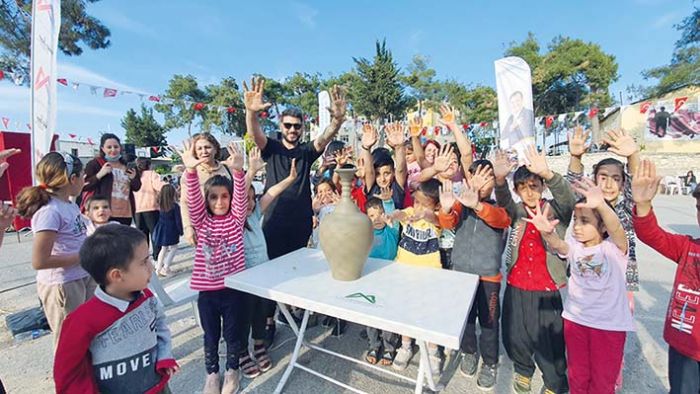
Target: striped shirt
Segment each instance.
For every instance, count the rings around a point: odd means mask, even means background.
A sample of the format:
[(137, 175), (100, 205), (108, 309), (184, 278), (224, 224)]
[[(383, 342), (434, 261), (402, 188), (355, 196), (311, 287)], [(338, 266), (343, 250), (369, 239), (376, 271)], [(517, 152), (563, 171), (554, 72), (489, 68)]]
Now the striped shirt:
[(225, 277), (245, 269), (245, 261), (243, 241), (243, 229), (246, 218), (247, 206), (247, 193), (245, 188), (244, 173), (236, 170), (233, 174), (233, 193), (230, 210), (227, 215), (213, 216), (208, 213), (199, 185), (197, 172), (186, 172), (187, 196), (187, 202), (190, 215), (190, 221), (196, 232), (197, 241), (193, 271), (190, 286), (193, 290), (204, 291), (213, 291), (225, 288), (224, 281)]

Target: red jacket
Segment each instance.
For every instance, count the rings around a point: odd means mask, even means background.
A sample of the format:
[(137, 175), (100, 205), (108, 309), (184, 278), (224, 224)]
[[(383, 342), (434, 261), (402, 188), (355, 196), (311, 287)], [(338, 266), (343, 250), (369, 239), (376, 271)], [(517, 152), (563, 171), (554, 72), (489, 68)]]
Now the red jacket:
[(694, 239), (688, 236), (669, 233), (660, 228), (652, 210), (647, 216), (641, 217), (637, 216), (635, 208), (633, 218), (634, 228), (638, 238), (640, 240), (667, 258), (672, 260), (678, 264), (666, 317), (664, 331), (664, 338), (677, 352), (700, 362), (700, 239)]

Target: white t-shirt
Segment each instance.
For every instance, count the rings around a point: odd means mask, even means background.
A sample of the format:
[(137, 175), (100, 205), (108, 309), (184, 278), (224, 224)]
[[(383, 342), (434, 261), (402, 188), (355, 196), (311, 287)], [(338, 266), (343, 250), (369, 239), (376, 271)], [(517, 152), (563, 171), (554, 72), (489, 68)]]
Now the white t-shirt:
[(636, 331), (635, 325), (626, 294), (626, 276), (627, 256), (611, 241), (607, 239), (598, 245), (591, 247), (586, 247), (571, 236), (567, 236), (567, 243), (569, 247), (567, 258), (571, 274), (568, 283), (568, 296), (565, 302), (562, 317), (578, 324), (597, 329), (612, 331)]

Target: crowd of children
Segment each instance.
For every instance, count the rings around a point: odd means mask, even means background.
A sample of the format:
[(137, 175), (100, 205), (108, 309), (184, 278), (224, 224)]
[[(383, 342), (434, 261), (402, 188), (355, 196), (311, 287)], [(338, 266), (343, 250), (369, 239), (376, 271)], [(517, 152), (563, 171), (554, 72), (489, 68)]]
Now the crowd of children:
[[(594, 166), (592, 179), (585, 177), (581, 159), (587, 149), (587, 134), (577, 128), (569, 137), (571, 163), (565, 177), (551, 170), (544, 154), (529, 146), (520, 166), (504, 152), (497, 151), (490, 159), (474, 160), (471, 142), (458, 130), (451, 107), (442, 106), (442, 123), (455, 134), (456, 145), (420, 144), (414, 118), (407, 124), (391, 123), (384, 126), (384, 140), (391, 149), (377, 147), (380, 132), (371, 123), (363, 126), (358, 157), (340, 143), (324, 156), (323, 168), (314, 179), (312, 205), (315, 228), (335, 207), (341, 190), (334, 169), (350, 164), (358, 168), (351, 195), (373, 224), (375, 240), (369, 256), (432, 269), (448, 269), (476, 275), (480, 278), (459, 351), (461, 374), (476, 378), (476, 386), (487, 391), (496, 387), (500, 340), (514, 366), (512, 389), (517, 393), (530, 393), (536, 367), (542, 372), (545, 393), (612, 393), (620, 388), (626, 332), (635, 331), (633, 296), (640, 286), (635, 248), (637, 238), (679, 264), (664, 332), (669, 348), (669, 379), (672, 393), (700, 387), (698, 334), (694, 329), (700, 284), (698, 240), (668, 233), (658, 227), (651, 205), (659, 183), (653, 163), (641, 160), (635, 140), (623, 131), (610, 131), (604, 141), (612, 152), (626, 159), (627, 166), (617, 159), (605, 159)], [(198, 309), (204, 336), (205, 393), (233, 393), (239, 390), (241, 377), (254, 378), (273, 367), (268, 348), (274, 337), (274, 302), (224, 287), (224, 277), (269, 261), (262, 219), (274, 200), (298, 180), (296, 160), (292, 159), (289, 175), (257, 195), (252, 180), (266, 166), (257, 147), (250, 150), (247, 173), (243, 170), (244, 153), (231, 144), (222, 171), (201, 182), (199, 167), (213, 158), (198, 151), (194, 141), (186, 141), (179, 153), (184, 165), (183, 190), (188, 215), (184, 224), (175, 187), (165, 184), (158, 194), (159, 220), (151, 235), (152, 247), (161, 249), (153, 263), (146, 234), (112, 220), (109, 196), (92, 195), (83, 203), (84, 213), (72, 201), (85, 187), (83, 163), (73, 155), (51, 152), (36, 164), (37, 185), (23, 190), (17, 198), (17, 214), (31, 218), (34, 237), (32, 264), (37, 271), (37, 290), (55, 339), (54, 377), (57, 392), (169, 392), (168, 380), (178, 370), (163, 309), (147, 285), (154, 275), (168, 275), (183, 229), (192, 227), (195, 255), (190, 287), (199, 292)], [(413, 357), (412, 337), (367, 327), (368, 348), (365, 361), (404, 370)], [(443, 359), (437, 345), (429, 344), (430, 372), (439, 376)], [(219, 371), (219, 340), (226, 342), (223, 384)], [(695, 190), (699, 221), (700, 225), (700, 190)], [(308, 244), (317, 248), (319, 240), (314, 232)], [(565, 301), (559, 290), (567, 288)]]

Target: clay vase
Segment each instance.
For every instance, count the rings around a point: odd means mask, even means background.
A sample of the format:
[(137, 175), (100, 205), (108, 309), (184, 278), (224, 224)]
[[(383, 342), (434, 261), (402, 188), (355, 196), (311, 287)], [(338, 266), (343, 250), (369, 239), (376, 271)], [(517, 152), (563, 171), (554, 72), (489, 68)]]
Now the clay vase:
[(373, 243), (373, 227), (368, 217), (359, 210), (351, 198), (351, 185), (357, 168), (348, 168), (336, 169), (335, 172), (339, 174), (342, 187), (342, 195), (333, 212), (325, 216), (320, 225), (319, 234), (320, 246), (330, 266), (332, 277), (337, 280), (346, 281), (352, 281), (360, 278)]

